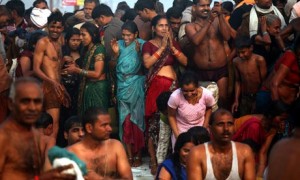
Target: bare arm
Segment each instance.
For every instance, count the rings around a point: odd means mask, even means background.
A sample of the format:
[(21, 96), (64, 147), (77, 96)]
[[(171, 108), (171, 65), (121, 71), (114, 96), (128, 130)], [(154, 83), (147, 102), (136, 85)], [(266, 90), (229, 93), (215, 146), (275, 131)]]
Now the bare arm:
[(235, 86), (234, 84), (235, 89), (235, 93), (234, 102), (232, 106), (232, 113), (236, 112), (238, 109), (239, 103), (239, 99), (241, 91), (241, 87), (240, 76), (239, 71), (237, 66), (238, 66), (236, 61), (238, 60), (234, 60), (234, 64), (235, 80)]
[(206, 107), (205, 117), (204, 120), (203, 127), (208, 128), (209, 120), (212, 113), (212, 107)]
[[(199, 151), (200, 151), (199, 146), (194, 148), (190, 151), (190, 152), (188, 156), (187, 163), (187, 178), (190, 180), (201, 180), (203, 179), (202, 170), (201, 158), (204, 158)], [(203, 152), (202, 153), (203, 155)]]
[(132, 171), (131, 173), (131, 168), (129, 164), (127, 156), (123, 146), (119, 141), (115, 141), (115, 149), (117, 153), (117, 171), (121, 179), (123, 179), (132, 180), (133, 178)]
[(263, 32), (262, 36), (260, 35), (256, 35), (255, 38), (255, 43), (257, 44), (261, 44), (267, 46), (269, 46), (271, 44), (271, 40), (270, 36), (267, 31), (266, 18), (267, 17), (263, 16), (258, 20), (260, 20), (261, 30), (262, 34)]
[(162, 167), (158, 175), (158, 179), (161, 180), (172, 180), (172, 178), (169, 172), (163, 167)]
[(151, 56), (150, 53), (144, 53), (143, 57), (143, 61), (144, 65), (147, 69), (149, 69), (155, 64), (158, 59), (156, 56), (161, 56), (162, 54), (165, 50), (167, 46), (168, 38), (168, 36), (164, 36), (164, 38), (163, 38), (161, 47), (154, 53)]
[(279, 100), (278, 89), (279, 85), (281, 84), (288, 73), (290, 71), (288, 67), (284, 65), (281, 64), (279, 67), (279, 68), (276, 72), (272, 80), (271, 81), (271, 90), (272, 100), (274, 101)]
[(4, 147), (7, 147), (7, 143), (6, 139), (3, 134), (5, 133), (1, 133), (0, 136), (0, 148), (1, 146), (0, 151), (1, 154), (0, 159), (0, 178), (2, 178), (2, 176), (5, 164), (6, 154), (6, 148)]
[(179, 135), (179, 133), (176, 121), (177, 121), (176, 118), (176, 109), (174, 109), (169, 106), (168, 107), (168, 115), (169, 123), (173, 133), (174, 133), (176, 140)]
[(243, 156), (245, 157), (244, 162), (244, 177), (243, 175), (242, 179), (247, 180), (254, 180), (256, 179), (255, 172), (255, 163), (254, 154), (252, 152), (251, 148), (249, 146), (245, 145), (243, 145), (244, 147)]
[(262, 80), (264, 80), (266, 78), (267, 72), (267, 67), (266, 62), (264, 58), (265, 57), (259, 56), (257, 60), (259, 67), (259, 72), (260, 70)]
[(220, 17), (218, 18), (219, 20), (219, 25), (220, 31), (222, 35), (222, 36), (226, 42), (227, 41), (230, 40), (231, 36), (231, 31), (230, 27), (226, 21), (223, 14), (221, 14), (217, 17)]
[(213, 21), (214, 20), (208, 20), (203, 23), (204, 26), (198, 31), (196, 31), (195, 26), (193, 23), (190, 23), (186, 25), (185, 29), (187, 36), (193, 43), (193, 44), (197, 46), (202, 43), (202, 42), (207, 35), (209, 29)]
[(31, 65), (31, 63), (30, 58), (29, 58), (26, 56), (22, 56), (19, 61), (20, 65), (21, 65), (22, 71), (23, 76), (29, 76), (33, 75), (33, 71), (31, 69), (30, 71)]

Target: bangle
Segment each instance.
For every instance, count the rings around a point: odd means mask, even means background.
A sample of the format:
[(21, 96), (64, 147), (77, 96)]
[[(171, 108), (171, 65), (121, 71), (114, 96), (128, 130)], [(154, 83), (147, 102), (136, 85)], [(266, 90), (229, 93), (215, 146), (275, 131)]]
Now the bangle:
[(156, 52), (152, 55), (157, 59), (159, 59), (161, 56)]
[(266, 31), (262, 32), (262, 34), (263, 36), (269, 34), (267, 33), (269, 32)]
[(181, 55), (181, 53), (178, 49), (173, 55), (177, 57)]
[(88, 72), (87, 70), (81, 69), (80, 75), (83, 76), (87, 76)]

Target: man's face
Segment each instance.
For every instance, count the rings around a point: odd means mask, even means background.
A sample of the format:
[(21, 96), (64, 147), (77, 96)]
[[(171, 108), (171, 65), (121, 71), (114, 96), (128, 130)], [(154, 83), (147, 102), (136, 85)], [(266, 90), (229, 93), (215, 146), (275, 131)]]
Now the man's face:
[(93, 2), (87, 2), (89, 3), (85, 3), (84, 6), (84, 10), (85, 18), (87, 19), (91, 19), (92, 17), (92, 12), (93, 10), (96, 6), (97, 5)]
[(69, 146), (80, 141), (84, 137), (85, 133), (81, 124), (74, 124), (68, 132), (64, 132), (64, 136), (67, 141)]
[(247, 60), (250, 59), (250, 58), (252, 54), (252, 47), (247, 47), (243, 48), (237, 49), (238, 56), (243, 60)]
[(179, 31), (180, 24), (181, 22), (181, 18), (175, 18), (171, 17), (169, 20), (171, 27), (172, 30), (176, 35)]
[(16, 88), (16, 94), (14, 100), (12, 98), (9, 103), (9, 107), (12, 113), (13, 118), (20, 123), (29, 126), (34, 124), (40, 116), (42, 111), (43, 103), (43, 94), (41, 89), (37, 84), (29, 82), (25, 83), (23, 83), (18, 85)]
[(93, 138), (99, 141), (110, 139), (109, 138), (112, 131), (111, 125), (111, 119), (109, 114), (105, 114), (107, 115), (98, 115), (98, 118), (94, 125), (93, 124), (91, 135)]
[(272, 0), (257, 0), (255, 1), (257, 5), (257, 6), (263, 9), (269, 9), (270, 8), (272, 4)]
[(214, 138), (214, 140), (220, 143), (226, 143), (230, 142), (234, 131), (234, 120), (232, 116), (233, 115), (226, 114), (222, 114), (224, 115), (217, 115), (215, 118), (215, 120), (211, 126), (210, 124), (210, 130)]
[(46, 3), (44, 2), (40, 2), (38, 5), (37, 3), (35, 7), (41, 9), (48, 9), (48, 7)]
[(49, 23), (48, 27), (49, 31), (49, 37), (53, 39), (58, 39), (61, 35), (64, 29), (62, 22), (56, 22), (52, 21), (54, 22)]
[(147, 10), (145, 9), (141, 11), (138, 11), (137, 13), (142, 21), (144, 22), (148, 22), (150, 20), (148, 16)]
[(99, 27), (104, 26), (107, 24), (108, 24), (106, 20), (106, 17), (102, 15), (99, 17), (94, 19), (97, 24)]
[(194, 11), (196, 16), (200, 18), (205, 18), (209, 17), (210, 13), (210, 0), (199, 0), (199, 2), (195, 5), (193, 7)]
[(275, 36), (279, 34), (280, 32), (281, 25), (281, 21), (278, 19), (276, 20), (271, 24), (267, 26), (267, 30), (270, 35)]

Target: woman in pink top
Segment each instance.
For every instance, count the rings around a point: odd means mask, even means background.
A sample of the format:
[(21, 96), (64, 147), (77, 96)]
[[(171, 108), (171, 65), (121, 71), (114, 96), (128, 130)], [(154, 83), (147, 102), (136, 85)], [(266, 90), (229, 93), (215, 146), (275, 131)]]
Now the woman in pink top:
[(192, 127), (197, 126), (201, 126), (208, 127), (208, 124), (212, 109), (211, 107), (216, 103), (211, 92), (207, 89), (203, 87), (198, 87), (198, 81), (197, 77), (194, 73), (190, 72), (186, 72), (186, 73), (182, 75), (181, 79), (179, 82), (180, 88), (173, 92), (168, 102), (168, 113), (169, 123), (171, 127), (172, 131), (172, 144), (174, 147), (175, 141), (180, 133), (185, 132)]

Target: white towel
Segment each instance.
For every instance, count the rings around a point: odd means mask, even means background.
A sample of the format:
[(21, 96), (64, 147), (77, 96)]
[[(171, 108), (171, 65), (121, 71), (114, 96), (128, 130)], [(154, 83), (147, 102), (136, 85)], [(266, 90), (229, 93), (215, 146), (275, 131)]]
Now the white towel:
[(262, 9), (260, 8), (255, 4), (252, 8), (250, 12), (249, 30), (250, 37), (257, 34), (258, 28), (258, 17), (256, 11), (260, 12), (261, 13), (267, 14), (272, 12), (273, 10), (274, 12), (274, 14), (278, 16), (280, 18), (281, 22), (281, 29), (285, 27), (286, 25), (284, 18), (278, 9), (273, 5), (268, 9)]
[(43, 28), (47, 23), (48, 18), (51, 14), (51, 11), (48, 9), (33, 8), (30, 16), (31, 21), (39, 28)]
[(74, 162), (74, 161), (67, 158), (56, 158), (53, 162), (53, 168), (56, 168), (61, 166), (65, 166), (71, 164), (73, 165), (73, 168), (68, 169), (62, 172), (62, 173), (76, 175), (76, 180), (84, 180), (84, 178), (80, 169), (77, 164), (77, 163)]

